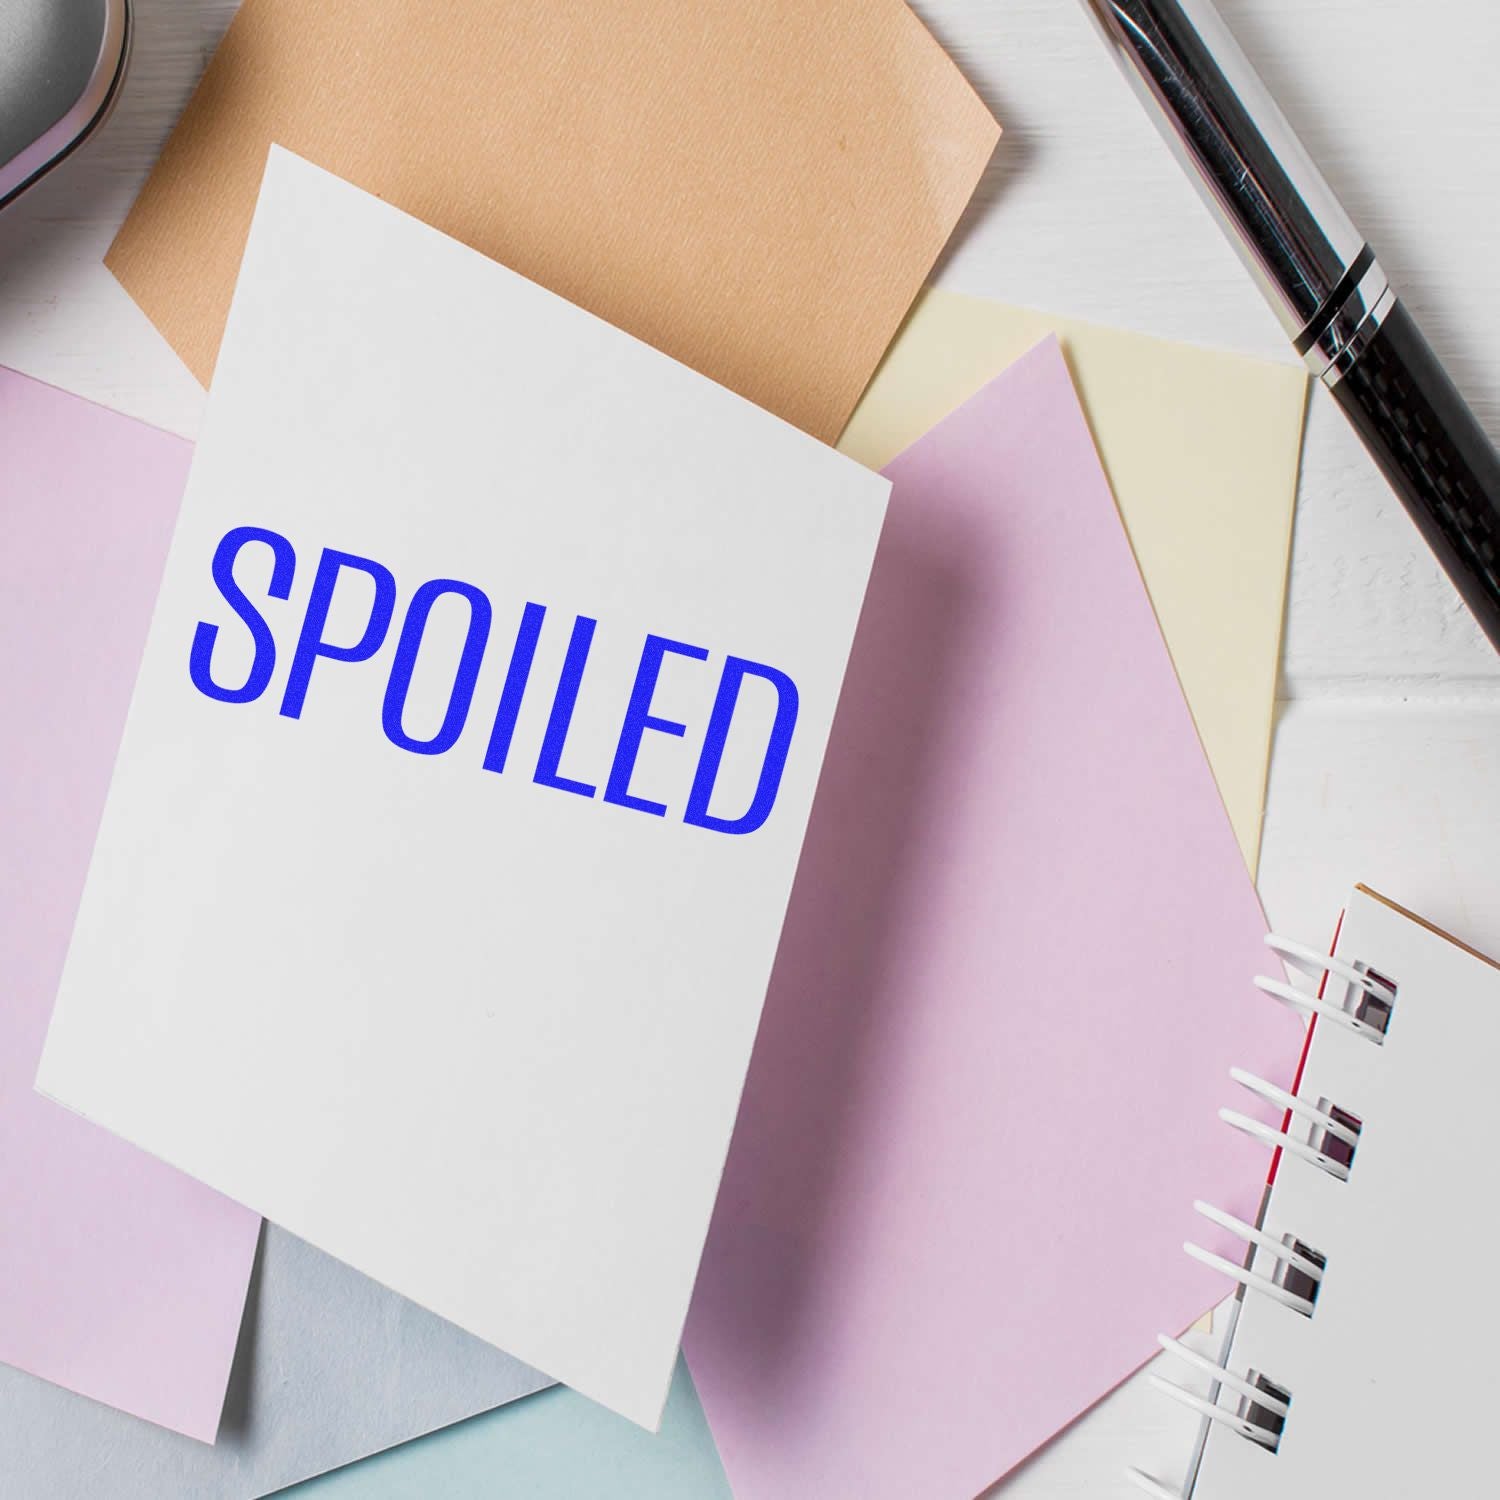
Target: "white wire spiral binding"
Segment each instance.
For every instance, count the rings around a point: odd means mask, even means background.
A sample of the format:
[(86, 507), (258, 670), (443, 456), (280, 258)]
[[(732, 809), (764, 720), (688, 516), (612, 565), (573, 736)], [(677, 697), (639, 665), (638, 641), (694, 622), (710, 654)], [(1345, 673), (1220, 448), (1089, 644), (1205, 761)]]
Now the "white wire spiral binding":
[(1249, 1397), (1258, 1404), (1284, 1418), (1289, 1412), (1289, 1403), (1282, 1401), (1244, 1377), (1223, 1367), (1180, 1340), (1164, 1334), (1157, 1339), (1163, 1351), (1172, 1353), (1203, 1373), (1208, 1374), (1216, 1383)]
[[(1303, 1248), (1199, 1200), (1193, 1209), (1254, 1248), (1240, 1265), (1190, 1242), (1183, 1247), (1191, 1257), (1231, 1277), (1246, 1291), (1256, 1292), (1309, 1317), (1326, 1267)], [(1165, 1333), (1158, 1344), (1212, 1382), (1206, 1398), (1154, 1373), (1150, 1384), (1205, 1418), (1274, 1453), (1279, 1443), (1280, 1424), (1290, 1416), (1290, 1401)], [(1232, 1068), (1231, 1079), (1290, 1117), (1280, 1130), (1232, 1109), (1220, 1109), (1220, 1119), (1258, 1140), (1318, 1168), (1340, 1181), (1349, 1178), (1349, 1165), (1291, 1133), (1292, 1121), (1304, 1121), (1323, 1142), (1335, 1141), (1354, 1151), (1360, 1140), (1359, 1121), (1349, 1121), (1243, 1069)], [(1271, 934), (1265, 941), (1285, 962), (1322, 982), (1327, 975), (1343, 981), (1389, 1009), (1397, 994), (1392, 984), (1341, 958), (1333, 957), (1294, 941)], [(1319, 994), (1311, 994), (1278, 980), (1258, 977), (1254, 984), (1262, 992), (1312, 1017), (1319, 1017), (1378, 1044), (1384, 1044), (1384, 1030)], [(1256, 1251), (1265, 1252), (1312, 1284), (1313, 1297), (1303, 1295), (1275, 1278), (1250, 1269)], [(1158, 1500), (1188, 1500), (1192, 1490), (1175, 1490), (1136, 1467), (1125, 1471), (1136, 1487)], [(1223, 1390), (1280, 1420), (1274, 1429), (1250, 1420), (1233, 1407), (1218, 1404)]]
[(1233, 1110), (1222, 1108), (1218, 1111), (1220, 1120), (1272, 1147), (1281, 1149), (1341, 1180), (1347, 1180), (1350, 1167), (1307, 1143), (1292, 1136), (1285, 1130), (1280, 1130)]
[(1347, 961), (1275, 934), (1268, 934), (1264, 943), (1285, 960), (1309, 976), (1321, 980), (1325, 973), (1345, 980), (1363, 989), (1373, 997), (1392, 1004), (1396, 993), (1389, 983)]
[(1353, 1147), (1358, 1144), (1359, 1132), (1338, 1121), (1331, 1113), (1314, 1106), (1294, 1095), (1238, 1067), (1232, 1067), (1229, 1072), (1232, 1079), (1271, 1104), (1314, 1122), (1325, 1132)]
[(1274, 1435), (1256, 1424), (1237, 1416), (1233, 1412), (1211, 1400), (1189, 1391), (1154, 1373), (1148, 1378), (1153, 1387), (1210, 1420), (1218, 1423), (1261, 1446), (1274, 1449), (1276, 1440)]
[(1187, 1493), (1169, 1489), (1154, 1478), (1138, 1468), (1131, 1467), (1126, 1470), (1127, 1475), (1137, 1487), (1156, 1500), (1187, 1500)]
[(1254, 980), (1256, 988), (1306, 1014), (1320, 1016), (1345, 1027), (1354, 1033), (1365, 1036), (1379, 1044), (1383, 1043), (1384, 1035), (1379, 1029), (1353, 1015), (1342, 1006), (1321, 997), (1304, 992), (1284, 982), (1260, 976)]
[[(1315, 949), (1271, 933), (1264, 942), (1286, 962), (1320, 981), (1327, 974), (1353, 985), (1370, 997), (1388, 1006), (1394, 1001), (1395, 992), (1387, 982), (1344, 960), (1328, 955), (1319, 955)], [(1355, 1016), (1343, 1006), (1318, 995), (1309, 994), (1284, 982), (1261, 976), (1254, 980), (1257, 989), (1309, 1015), (1321, 1016), (1379, 1044), (1384, 1042), (1384, 1031)]]
[(1245, 1241), (1263, 1248), (1278, 1259), (1296, 1268), (1315, 1282), (1321, 1282), (1324, 1266), (1292, 1246), (1262, 1230), (1252, 1226), (1199, 1199), (1193, 1205), (1196, 1212)]
[(1267, 1276), (1250, 1270), (1191, 1242), (1184, 1242), (1183, 1249), (1190, 1257), (1237, 1281), (1248, 1290), (1256, 1291), (1294, 1311), (1311, 1316), (1314, 1304), (1311, 1299), (1298, 1295)]

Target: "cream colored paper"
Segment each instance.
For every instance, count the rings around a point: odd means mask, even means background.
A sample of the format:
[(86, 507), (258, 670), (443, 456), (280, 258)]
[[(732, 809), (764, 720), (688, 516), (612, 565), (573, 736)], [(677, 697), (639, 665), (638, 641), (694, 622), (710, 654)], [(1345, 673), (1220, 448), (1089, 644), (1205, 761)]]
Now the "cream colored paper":
[(283, 145), (591, 311), (828, 442), (838, 434), (969, 198), (999, 134), (988, 110), (902, 0), (607, 0), (442, 0), (245, 0), (107, 257), (107, 264), (205, 386), (210, 378), (269, 145)]
[(1305, 395), (1302, 370), (931, 289), (918, 302), (843, 433), (839, 448), (873, 468), (880, 468), (1041, 339), (1058, 333), (1156, 613), (1248, 867), (1256, 870), (1267, 771)]

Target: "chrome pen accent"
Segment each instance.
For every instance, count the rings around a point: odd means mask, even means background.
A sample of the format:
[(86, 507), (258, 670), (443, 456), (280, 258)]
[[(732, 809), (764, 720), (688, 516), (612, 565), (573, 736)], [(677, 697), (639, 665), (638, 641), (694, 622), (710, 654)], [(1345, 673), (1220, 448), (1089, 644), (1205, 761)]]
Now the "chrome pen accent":
[(1377, 260), (1371, 257), (1365, 270), (1353, 288), (1302, 350), (1303, 360), (1312, 375), (1331, 389), (1364, 351), (1394, 305), (1397, 298)]
[(1129, 80), (1218, 220), (1293, 342), (1317, 322), (1368, 248), (1216, 11), (1189, 0), (1091, 0), (1090, 8)]
[(1500, 651), (1500, 455), (1451, 381), (1376, 260), (1209, 0), (1085, 0), (1107, 43), (1179, 161), (1184, 165), (1314, 377), (1329, 389), (1495, 648)]

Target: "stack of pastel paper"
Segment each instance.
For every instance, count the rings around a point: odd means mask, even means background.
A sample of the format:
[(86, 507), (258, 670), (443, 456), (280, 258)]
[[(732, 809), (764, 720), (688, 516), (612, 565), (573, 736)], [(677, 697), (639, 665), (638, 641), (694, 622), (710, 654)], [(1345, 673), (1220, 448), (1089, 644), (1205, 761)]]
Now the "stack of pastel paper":
[(1, 762), (0, 977), (6, 999), (0, 1018), (0, 1330), (0, 1468), (9, 1495), (94, 1496), (106, 1461), (114, 1500), (176, 1495), (247, 1500), (539, 1389), (546, 1378), (305, 1244), (151, 1158), (34, 1092), (33, 1081), (191, 453), (188, 443), (0, 369), (0, 499), (0, 694), (10, 709)]
[[(183, 441), (0, 372), (1, 689), (20, 712), (5, 751), (4, 960), (17, 996), (0, 1085), (1, 1291), (0, 1480), (25, 1498), (135, 1497), (384, 1496), (970, 1496), (1001, 1476), (1216, 1300), (1216, 1280), (1171, 1253), (1194, 1195), (1251, 1209), (1266, 1163), (1234, 1133), (1200, 1131), (1230, 1059), (1275, 1078), (1294, 1061), (1296, 1025), (1238, 996), (1264, 932), (1253, 885), (1304, 387), (1298, 373), (929, 291), (874, 369), (965, 203), (996, 137), (987, 112), (899, 0), (697, 8), (672, 0), (558, 12), (463, 2), (447, 9), (248, 0), (110, 254), (112, 268), (211, 391), (195, 457)], [(461, 150), (434, 108), (471, 122)]]
[[(540, 272), (610, 316), (808, 425), (836, 431), (965, 203), (997, 133), (982, 104), (899, 0), (807, 11), (784, 3), (724, 9), (687, 30), (656, 0), (531, 24), (523, 7), (447, 7), (442, 18), (398, 0), (370, 7), (250, 0), (238, 17), (111, 259), (125, 276), (133, 237), (162, 238), (136, 265), (168, 275), (165, 315), (223, 316), (269, 139), (323, 131), (322, 155), (372, 146), (387, 189), (487, 247)], [(16, 1047), (5, 1049), (3, 1217), (28, 1229), (0, 1238), (10, 1304), (0, 1352), (15, 1363), (217, 1442), (187, 1442), (4, 1368), (3, 1444), (16, 1485), (53, 1495), (92, 1494), (101, 1453), (109, 1453), (115, 1493), (255, 1496), (534, 1390), (545, 1378), (271, 1224), (245, 1298), (257, 1220), (32, 1093), (36, 1065), (188, 458), (187, 444), (9, 376), (0, 408), (0, 520), (8, 545), (6, 681), (16, 713), (4, 850), (6, 961), (17, 965)], [(372, 117), (388, 118), (394, 61), (399, 85), (441, 73), (449, 102), (472, 126), (467, 152), (414, 100), (399, 143), (371, 131)], [(618, 195), (591, 168), (564, 184), (558, 164), (594, 162), (608, 149), (632, 192)], [(184, 163), (240, 196), (240, 216), (211, 213)], [(740, 103), (771, 66), (789, 91), (748, 119)], [(501, 216), (482, 142), (499, 138), (511, 179)], [(718, 277), (733, 252), (750, 256), (759, 270), (751, 297)], [(575, 121), (568, 151), (558, 152), (556, 122), (525, 93), (538, 87)], [(823, 204), (861, 181), (868, 215), (828, 217)], [(730, 209), (700, 165), (707, 157), (741, 178)], [(698, 196), (696, 244), (679, 235), (683, 203)], [(199, 295), (217, 266), (229, 268), (215, 302)], [(379, 39), (351, 62), (344, 39), (361, 33)], [(212, 225), (224, 254), (187, 240)], [(242, 1305), (244, 1332), (224, 1403)], [(823, 338), (803, 338), (808, 320), (822, 320)]]

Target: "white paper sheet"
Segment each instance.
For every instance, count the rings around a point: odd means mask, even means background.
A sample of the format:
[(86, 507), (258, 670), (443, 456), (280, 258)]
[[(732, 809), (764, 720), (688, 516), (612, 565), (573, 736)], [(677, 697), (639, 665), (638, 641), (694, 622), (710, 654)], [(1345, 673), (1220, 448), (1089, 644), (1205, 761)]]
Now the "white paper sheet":
[(273, 150), (37, 1084), (44, 1091), (466, 1329), (647, 1426), (659, 1419), (887, 493), (886, 482), (637, 341), (285, 151)]

